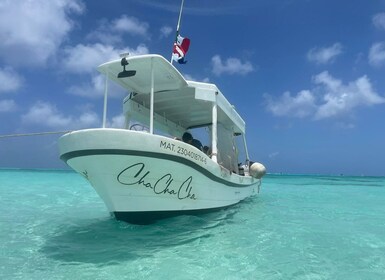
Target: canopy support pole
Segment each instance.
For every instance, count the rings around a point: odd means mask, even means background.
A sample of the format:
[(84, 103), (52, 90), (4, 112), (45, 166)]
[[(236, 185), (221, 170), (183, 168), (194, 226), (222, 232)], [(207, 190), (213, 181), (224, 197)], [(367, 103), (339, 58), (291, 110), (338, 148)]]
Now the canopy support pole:
[(245, 134), (244, 133), (242, 134), (244, 146), (246, 157), (246, 164), (248, 167), (250, 160), (249, 156), (248, 151), (246, 140)]
[(107, 111), (107, 104), (108, 88), (108, 80), (109, 76), (107, 71), (105, 83), (104, 100), (103, 117), (103, 122), (102, 127), (104, 128), (106, 127)]
[(150, 101), (150, 134), (153, 134), (154, 118), (154, 67), (153, 58), (151, 58), (151, 84)]
[[(212, 112), (212, 154), (211, 159), (215, 162), (219, 161), (218, 160), (217, 155), (218, 150), (217, 149), (217, 105), (216, 101), (214, 103), (213, 101)], [(216, 98), (214, 99), (216, 100)]]

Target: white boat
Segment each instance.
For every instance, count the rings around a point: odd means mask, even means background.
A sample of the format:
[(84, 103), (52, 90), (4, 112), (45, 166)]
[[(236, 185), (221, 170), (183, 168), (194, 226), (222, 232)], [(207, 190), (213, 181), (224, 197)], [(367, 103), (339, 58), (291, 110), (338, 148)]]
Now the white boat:
[[(187, 81), (174, 66), (161, 55), (152, 55), (129, 56), (102, 64), (97, 69), (106, 76), (106, 85), (103, 128), (85, 129), (64, 134), (59, 140), (60, 158), (76, 171), (87, 179), (105, 203), (108, 209), (117, 219), (140, 224), (144, 224), (160, 218), (183, 214), (193, 214), (216, 210), (231, 206), (259, 192), (262, 177), (266, 171), (262, 164), (250, 162), (246, 145), (245, 130), (245, 123), (215, 84)], [(125, 127), (121, 129), (106, 128), (106, 115), (108, 88), (107, 80), (113, 80), (127, 91), (128, 95), (123, 101), (123, 111), (125, 118)], [(210, 152), (206, 153), (190, 144), (180, 140), (185, 131), (196, 131), (201, 134), (206, 131)], [(245, 155), (243, 164), (239, 164), (237, 142), (241, 142), (244, 147), (241, 152)]]

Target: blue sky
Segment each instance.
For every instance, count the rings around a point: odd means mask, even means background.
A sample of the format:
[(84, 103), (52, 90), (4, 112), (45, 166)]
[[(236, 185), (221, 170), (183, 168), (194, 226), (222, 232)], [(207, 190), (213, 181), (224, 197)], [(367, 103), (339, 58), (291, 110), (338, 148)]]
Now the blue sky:
[[(189, 79), (215, 83), (238, 110), (246, 122), (249, 152), (253, 160), (263, 162), (270, 172), (369, 175), (385, 175), (385, 1), (332, 0), (290, 0), (274, 1), (268, 0), (220, 1), (186, 0), (181, 25), (181, 35), (192, 39), (186, 65), (176, 67)], [(97, 65), (108, 60), (117, 58), (119, 53), (128, 51), (132, 54), (158, 53), (170, 58), (180, 1), (100, 0), (87, 1), (75, 0), (0, 0), (0, 135), (49, 131), (59, 131), (102, 126), (103, 80), (96, 70)], [(58, 160), (57, 135), (28, 137), (0, 139), (0, 167), (27, 168), (62, 168), (66, 166)], [(122, 125), (121, 104), (124, 92), (118, 89), (109, 100), (108, 123), (112, 128)]]

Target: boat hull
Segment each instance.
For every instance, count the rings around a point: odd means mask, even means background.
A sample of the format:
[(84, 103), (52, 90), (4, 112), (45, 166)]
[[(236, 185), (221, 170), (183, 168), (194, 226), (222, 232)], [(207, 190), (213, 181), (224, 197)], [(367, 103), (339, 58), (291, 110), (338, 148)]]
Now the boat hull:
[(60, 157), (72, 168), (87, 179), (105, 203), (109, 211), (114, 214), (117, 219), (139, 224), (150, 222), (157, 219), (183, 214), (194, 214), (208, 212), (224, 208), (235, 204), (248, 197), (257, 193), (259, 180), (248, 176), (240, 176), (222, 167), (196, 148), (183, 142), (165, 137), (141, 132), (119, 129), (90, 129), (71, 132), (61, 137), (59, 141)]

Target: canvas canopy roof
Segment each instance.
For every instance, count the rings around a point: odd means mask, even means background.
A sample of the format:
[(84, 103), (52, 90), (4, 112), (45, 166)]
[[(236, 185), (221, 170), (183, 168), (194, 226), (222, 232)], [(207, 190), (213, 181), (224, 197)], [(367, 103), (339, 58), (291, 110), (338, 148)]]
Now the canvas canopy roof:
[(108, 78), (119, 84), (128, 91), (134, 93), (130, 99), (150, 109), (151, 75), (151, 71), (153, 71), (154, 84), (154, 113), (167, 119), (187, 129), (202, 126), (210, 125), (212, 122), (212, 111), (213, 103), (217, 103), (218, 113), (218, 122), (231, 129), (236, 133), (245, 133), (245, 123), (233, 107), (214, 84), (190, 81), (186, 81), (177, 69), (168, 61), (163, 57), (159, 55), (139, 55), (125, 58), (127, 62), (126, 71), (136, 71), (134, 76), (118, 78), (118, 74), (124, 70), (120, 60), (116, 60), (100, 65), (98, 70), (108, 76)]

